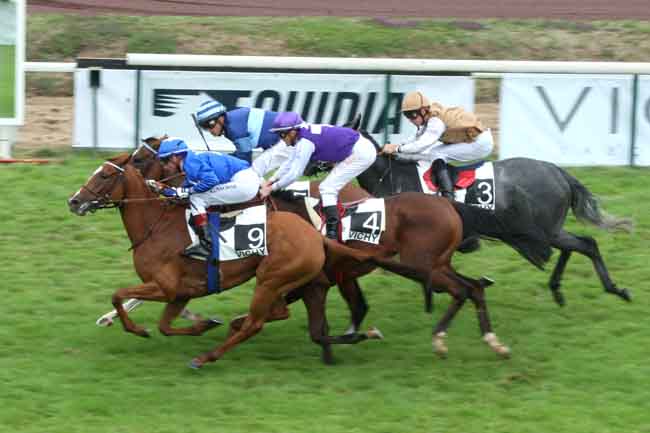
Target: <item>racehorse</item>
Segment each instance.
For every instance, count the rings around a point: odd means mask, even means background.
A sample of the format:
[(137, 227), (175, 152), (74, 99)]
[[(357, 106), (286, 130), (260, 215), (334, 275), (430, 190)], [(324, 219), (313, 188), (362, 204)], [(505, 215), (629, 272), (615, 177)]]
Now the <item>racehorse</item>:
[[(125, 298), (134, 298), (168, 303), (159, 324), (160, 331), (166, 335), (199, 335), (216, 325), (211, 320), (204, 320), (185, 328), (172, 328), (171, 324), (190, 299), (207, 295), (206, 267), (203, 262), (183, 257), (179, 254), (190, 240), (186, 228), (184, 207), (171, 205), (149, 190), (140, 172), (130, 161), (131, 155), (125, 154), (106, 161), (91, 176), (85, 185), (68, 200), (68, 206), (73, 213), (81, 216), (101, 208), (118, 207), (133, 250), (133, 259), (136, 270), (143, 283), (132, 287), (120, 288), (113, 293), (112, 302), (126, 331), (144, 337), (150, 336), (146, 330), (132, 321), (121, 304)], [(256, 276), (256, 286), (248, 315), (220, 346), (194, 359), (191, 365), (196, 368), (220, 358), (225, 352), (259, 332), (266, 321), (285, 319), (290, 314), (283, 299), (284, 295), (313, 281), (325, 280), (322, 270), (326, 258), (335, 265), (339, 259), (352, 260), (357, 257), (360, 265), (368, 256), (326, 239), (299, 216), (287, 212), (272, 212), (267, 219), (267, 256), (251, 256), (239, 260), (220, 263), (221, 287), (227, 289), (238, 285)], [(309, 315), (310, 335), (321, 347), (324, 362), (332, 362), (331, 348), (325, 337), (327, 327), (313, 311), (318, 305), (309, 289), (303, 289), (303, 296)]]
[[(586, 256), (591, 260), (604, 288), (605, 292), (613, 294), (627, 301), (631, 300), (629, 291), (625, 288), (619, 288), (611, 279), (595, 239), (589, 236), (579, 236), (562, 228), (570, 208), (579, 220), (593, 224), (600, 228), (610, 230), (620, 229), (629, 230), (632, 225), (629, 219), (612, 217), (602, 213), (597, 200), (587, 188), (563, 169), (551, 163), (527, 158), (513, 158), (493, 162), (495, 182), (494, 196), (498, 197), (495, 210), (496, 214), (502, 214), (517, 207), (518, 212), (510, 212), (511, 218), (519, 220), (526, 219), (529, 223), (544, 231), (549, 238), (553, 247), (560, 250), (560, 256), (554, 268), (549, 283), (554, 300), (561, 306), (565, 305), (565, 298), (560, 289), (561, 278), (572, 252), (577, 252)], [(357, 177), (359, 184), (374, 196), (383, 197), (407, 191), (423, 192), (415, 162), (399, 160), (380, 154), (370, 168)], [(359, 131), (372, 141), (379, 154), (381, 149), (378, 143), (365, 131)]]
[[(521, 226), (505, 228), (503, 223), (492, 212), (458, 203), (452, 203), (443, 198), (417, 193), (405, 193), (385, 198), (386, 230), (381, 234), (378, 246), (355, 240), (345, 242), (351, 247), (378, 252), (365, 264), (360, 266), (352, 262), (341, 261), (336, 269), (326, 268), (329, 281), (353, 280), (372, 271), (374, 264), (421, 283), (428, 303), (431, 291), (448, 292), (454, 300), (433, 330), (433, 345), (437, 354), (445, 357), (448, 351), (445, 342), (446, 332), (452, 320), (468, 298), (474, 303), (478, 315), (480, 331), (484, 340), (498, 355), (509, 356), (509, 348), (500, 342), (492, 330), (483, 290), (493, 282), (484, 278), (477, 280), (458, 273), (451, 264), (451, 258), (465, 236), (475, 234), (500, 239), (517, 250), (523, 256), (540, 268), (550, 257), (550, 247), (543, 232)], [(295, 196), (291, 191), (280, 191), (272, 194), (273, 205), (281, 210), (294, 212), (308, 220), (309, 216), (304, 200)], [(327, 338), (330, 343), (356, 343), (366, 339), (369, 335), (352, 332), (341, 336)], [(399, 263), (386, 259), (399, 254)]]
[[(362, 323), (369, 310), (368, 304), (356, 278), (338, 278), (337, 283), (340, 293), (347, 304), (351, 314), (350, 325), (345, 333), (355, 333), (359, 331)], [(151, 164), (156, 157), (161, 141), (169, 137), (165, 136), (153, 136), (142, 140), (144, 144), (133, 152), (132, 162), (141, 172), (145, 178), (157, 178), (160, 174), (160, 164)], [(341, 200), (345, 202), (357, 202), (371, 197), (366, 191), (347, 183), (340, 192)], [(169, 185), (174, 186), (179, 186), (182, 180), (182, 173), (163, 173)], [(319, 198), (319, 182), (309, 182), (308, 196)], [(117, 313), (113, 310), (99, 318), (97, 323), (106, 324), (111, 324), (112, 319)], [(141, 301), (131, 299), (124, 306), (130, 311), (140, 305)], [(296, 291), (287, 296), (288, 304), (300, 299), (300, 293)], [(371, 338), (377, 338), (382, 334), (377, 330), (372, 328), (367, 335)], [(184, 308), (182, 315), (187, 318), (192, 319), (198, 316)], [(309, 221), (306, 213), (303, 217)]]

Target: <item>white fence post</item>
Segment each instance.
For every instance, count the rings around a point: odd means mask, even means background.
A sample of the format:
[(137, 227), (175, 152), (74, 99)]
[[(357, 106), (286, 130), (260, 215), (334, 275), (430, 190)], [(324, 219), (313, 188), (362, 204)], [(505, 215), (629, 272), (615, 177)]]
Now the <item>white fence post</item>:
[(15, 141), (17, 127), (13, 126), (0, 126), (0, 159), (11, 159), (11, 151), (13, 144)]

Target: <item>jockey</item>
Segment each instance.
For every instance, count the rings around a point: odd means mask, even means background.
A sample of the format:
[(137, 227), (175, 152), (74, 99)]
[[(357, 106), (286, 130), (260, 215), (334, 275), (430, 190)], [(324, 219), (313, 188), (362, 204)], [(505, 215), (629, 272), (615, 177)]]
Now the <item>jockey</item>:
[(158, 152), (158, 157), (165, 168), (185, 173), (185, 181), (182, 187), (175, 188), (167, 187), (155, 181), (147, 181), (151, 188), (167, 196), (175, 196), (181, 198), (189, 197), (192, 215), (195, 223), (195, 230), (201, 243), (189, 245), (182, 254), (189, 256), (205, 257), (210, 255), (211, 245), (206, 208), (213, 205), (218, 205), (240, 203), (253, 199), (259, 190), (261, 179), (248, 163), (232, 156), (213, 152), (196, 153), (190, 150), (184, 141), (177, 139), (170, 139), (162, 142)]
[(269, 129), (278, 113), (260, 109), (243, 107), (227, 111), (223, 104), (215, 100), (202, 102), (195, 115), (199, 127), (207, 131), (215, 137), (223, 135), (228, 139), (233, 142), (237, 150), (233, 155), (250, 163), (252, 159), (252, 149), (259, 147), (267, 149), (279, 142), (279, 137)]
[(394, 154), (399, 158), (417, 160), (432, 160), (432, 171), (436, 176), (440, 193), (447, 198), (453, 199), (453, 185), (447, 165), (449, 161), (467, 162), (485, 158), (490, 155), (493, 149), (493, 138), (490, 130), (485, 128), (474, 114), (465, 111), (459, 107), (451, 107), (447, 108), (435, 102), (431, 103), (426, 96), (419, 92), (410, 92), (403, 98), (401, 110), (404, 115), (417, 129), (415, 136), (410, 140), (401, 144), (385, 144), (382, 153), (389, 154)]
[(337, 204), (339, 191), (351, 180), (371, 166), (376, 158), (376, 151), (373, 144), (354, 129), (336, 126), (305, 123), (298, 113), (291, 112), (279, 113), (274, 122), (271, 131), (276, 132), (288, 146), (296, 146), (290, 157), (285, 161), (271, 178), (263, 183), (260, 195), (264, 197), (275, 191), (286, 187), (303, 174), (305, 168), (310, 161), (318, 161), (335, 162), (334, 168), (319, 186), (323, 209), (326, 219), (326, 233), (328, 238), (337, 240), (339, 218)]

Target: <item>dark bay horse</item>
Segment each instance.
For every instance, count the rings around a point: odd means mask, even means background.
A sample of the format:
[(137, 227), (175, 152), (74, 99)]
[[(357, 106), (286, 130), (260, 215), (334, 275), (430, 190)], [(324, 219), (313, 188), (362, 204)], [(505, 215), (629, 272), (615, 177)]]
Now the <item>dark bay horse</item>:
[[(341, 261), (335, 269), (325, 267), (330, 281), (353, 280), (369, 272), (377, 265), (419, 282), (423, 285), (427, 295), (431, 290), (450, 293), (454, 301), (433, 329), (433, 343), (435, 351), (444, 357), (448, 351), (445, 342), (446, 332), (453, 318), (468, 298), (474, 303), (478, 316), (481, 334), (488, 345), (498, 354), (508, 357), (509, 349), (500, 342), (492, 330), (483, 289), (492, 283), (484, 279), (477, 280), (460, 274), (452, 267), (451, 258), (465, 235), (474, 234), (500, 239), (514, 248), (535, 265), (540, 267), (550, 258), (550, 247), (543, 232), (521, 226), (506, 227), (494, 214), (488, 211), (458, 203), (451, 203), (443, 198), (417, 193), (406, 193), (385, 198), (386, 220), (386, 231), (381, 234), (379, 245), (356, 241), (347, 241), (346, 246), (376, 252), (368, 263), (361, 265), (356, 263)], [(309, 220), (303, 198), (295, 198), (291, 191), (280, 191), (271, 196), (278, 209), (294, 212)], [(343, 336), (331, 337), (327, 341), (334, 343), (355, 343), (368, 338), (366, 334), (351, 333)], [(387, 259), (399, 255), (399, 262)], [(317, 184), (312, 183), (312, 189), (317, 189)], [(344, 289), (356, 290), (349, 286)]]
[[(595, 239), (589, 236), (579, 236), (562, 228), (570, 208), (578, 220), (590, 223), (602, 229), (630, 229), (632, 223), (627, 219), (619, 219), (606, 215), (600, 210), (598, 202), (591, 192), (575, 178), (561, 168), (551, 163), (527, 158), (514, 158), (493, 162), (495, 178), (496, 213), (501, 214), (513, 209), (518, 210), (509, 214), (517, 220), (525, 219), (546, 233), (553, 247), (560, 250), (560, 256), (552, 273), (549, 283), (554, 299), (560, 305), (565, 305), (565, 298), (560, 289), (561, 278), (572, 252), (577, 252), (590, 258), (603, 286), (605, 291), (628, 301), (631, 299), (627, 289), (618, 287), (611, 279)], [(415, 162), (396, 159), (379, 154), (374, 164), (357, 178), (359, 184), (373, 195), (380, 197), (384, 197), (407, 191), (422, 191)], [(382, 151), (379, 145), (368, 133), (363, 134), (374, 143), (378, 152)]]
[[(91, 176), (87, 183), (69, 199), (68, 204), (71, 211), (79, 215), (101, 208), (117, 204), (126, 230), (133, 247), (133, 258), (136, 271), (144, 283), (132, 287), (120, 288), (113, 294), (112, 302), (126, 331), (145, 337), (150, 336), (146, 330), (132, 321), (122, 306), (122, 301), (127, 298), (158, 301), (167, 303), (159, 324), (160, 331), (166, 335), (199, 335), (215, 325), (208, 319), (184, 328), (173, 328), (171, 324), (190, 299), (207, 295), (206, 268), (203, 262), (182, 257), (180, 253), (189, 242), (186, 226), (185, 207), (170, 205), (148, 189), (140, 172), (130, 161), (129, 154), (116, 157), (102, 164)], [(325, 279), (322, 269), (327, 257), (335, 266), (340, 257), (350, 260), (358, 257), (360, 264), (369, 257), (326, 239), (304, 220), (296, 215), (288, 212), (274, 212), (269, 215), (267, 223), (268, 256), (254, 256), (220, 264), (221, 287), (225, 289), (236, 286), (256, 276), (256, 286), (248, 315), (221, 346), (194, 359), (191, 366), (197, 367), (220, 358), (225, 352), (259, 332), (266, 321), (285, 319), (289, 313), (283, 298), (289, 292), (313, 282)], [(315, 303), (310, 290), (305, 289), (304, 299), (310, 316), (310, 335), (323, 347), (323, 360), (331, 362), (331, 349), (325, 338), (326, 325), (318, 321), (319, 316), (312, 313)]]

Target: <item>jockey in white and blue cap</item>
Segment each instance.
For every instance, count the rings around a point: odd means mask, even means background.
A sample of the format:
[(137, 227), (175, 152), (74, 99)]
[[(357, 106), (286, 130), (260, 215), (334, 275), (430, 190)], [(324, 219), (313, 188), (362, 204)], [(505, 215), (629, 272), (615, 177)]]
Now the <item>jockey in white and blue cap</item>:
[(229, 111), (220, 101), (210, 100), (202, 103), (195, 115), (199, 127), (210, 132), (215, 137), (223, 135), (233, 143), (237, 150), (233, 155), (250, 163), (252, 159), (252, 150), (259, 147), (265, 150), (278, 143), (279, 137), (269, 130), (278, 113), (255, 108), (241, 107)]
[(162, 189), (154, 182), (149, 184), (163, 194), (189, 198), (191, 205), (191, 212), (194, 219), (197, 234), (201, 242), (197, 244), (188, 246), (184, 251), (184, 255), (205, 257), (209, 256), (211, 244), (208, 228), (207, 207), (217, 205), (240, 203), (253, 199), (259, 190), (261, 179), (247, 162), (229, 155), (210, 152), (196, 153), (189, 149), (185, 142), (179, 138), (162, 141), (157, 155), (167, 169), (169, 164), (179, 172), (185, 171), (185, 180), (183, 186), (179, 188), (166, 188)]
[(350, 128), (327, 125), (305, 123), (299, 114), (292, 112), (285, 112), (279, 114), (275, 119), (271, 131), (276, 132), (288, 146), (296, 146), (290, 158), (285, 161), (271, 178), (263, 184), (261, 195), (266, 196), (272, 191), (284, 188), (289, 185), (302, 175), (307, 164), (312, 161), (335, 162), (334, 167), (327, 177), (321, 182), (319, 188), (324, 212), (326, 216), (326, 233), (328, 237), (334, 240), (338, 239), (338, 230), (339, 218), (337, 204), (339, 191), (350, 181), (367, 169), (376, 160), (376, 151), (374, 145), (357, 131)]

